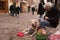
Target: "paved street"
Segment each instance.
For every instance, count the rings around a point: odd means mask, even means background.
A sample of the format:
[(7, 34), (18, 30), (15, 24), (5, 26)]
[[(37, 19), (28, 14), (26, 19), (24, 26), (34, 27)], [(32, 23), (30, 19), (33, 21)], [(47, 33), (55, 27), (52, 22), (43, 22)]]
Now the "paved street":
[[(38, 21), (38, 14), (37, 16), (36, 11), (34, 15), (31, 14), (31, 12), (29, 13), (20, 13), (19, 17), (13, 16), (13, 17), (8, 14), (0, 14), (0, 40), (20, 40), (18, 36), (17, 37), (16, 33), (21, 31), (25, 29), (26, 27), (31, 26), (31, 19), (34, 19)], [(33, 39), (27, 35), (25, 35), (25, 40), (31, 40)], [(59, 30), (60, 29), (59, 24), (58, 26), (55, 30), (56, 32), (57, 28)], [(49, 31), (53, 31), (52, 30), (48, 28)], [(33, 37), (34, 40), (35, 40), (35, 37)]]
[[(15, 17), (13, 17), (8, 14), (0, 14), (0, 40), (19, 40), (16, 35), (16, 33), (21, 31), (25, 29), (23, 28), (29, 27), (27, 26), (31, 26), (31, 19), (36, 19), (37, 21), (38, 17), (36, 13), (35, 11), (35, 15), (32, 15), (31, 12), (29, 13), (20, 13), (19, 17), (13, 16)], [(33, 40), (30, 38), (27, 39), (27, 36), (24, 37), (26, 37), (25, 40), (27, 40), (31, 39), (29, 40)]]

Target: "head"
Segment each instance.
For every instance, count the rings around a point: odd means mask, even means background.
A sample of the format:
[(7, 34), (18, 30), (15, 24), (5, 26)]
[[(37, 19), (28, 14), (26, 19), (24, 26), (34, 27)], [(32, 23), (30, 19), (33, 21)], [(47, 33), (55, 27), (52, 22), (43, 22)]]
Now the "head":
[(35, 20), (31, 20), (32, 22), (32, 27), (35, 28), (36, 28), (37, 24), (37, 21)]
[(47, 12), (48, 11), (54, 6), (51, 2), (47, 2), (44, 6), (44, 8)]

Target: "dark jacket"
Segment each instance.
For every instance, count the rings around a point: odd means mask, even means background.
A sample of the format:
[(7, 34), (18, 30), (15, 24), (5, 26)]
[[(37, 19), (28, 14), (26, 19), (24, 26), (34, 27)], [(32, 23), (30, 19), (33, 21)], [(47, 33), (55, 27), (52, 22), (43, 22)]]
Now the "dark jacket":
[(15, 9), (14, 5), (11, 5), (10, 7), (10, 11), (15, 11)]
[(19, 12), (20, 11), (20, 7), (16, 7), (16, 12)]
[(36, 8), (32, 7), (32, 11), (35, 11), (35, 9)]
[(49, 20), (48, 20), (51, 24), (52, 27), (56, 28), (59, 23), (59, 11), (56, 7), (52, 7), (50, 11), (47, 11), (46, 15), (44, 15), (49, 17)]
[(38, 13), (36, 13), (41, 15), (44, 14), (44, 10), (45, 11), (43, 7), (42, 3), (39, 3), (38, 9)]

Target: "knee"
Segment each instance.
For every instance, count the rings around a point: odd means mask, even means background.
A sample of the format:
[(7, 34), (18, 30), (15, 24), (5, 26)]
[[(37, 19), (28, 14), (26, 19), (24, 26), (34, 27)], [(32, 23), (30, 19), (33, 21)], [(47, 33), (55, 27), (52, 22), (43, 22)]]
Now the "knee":
[(44, 21), (40, 21), (40, 23), (44, 23)]

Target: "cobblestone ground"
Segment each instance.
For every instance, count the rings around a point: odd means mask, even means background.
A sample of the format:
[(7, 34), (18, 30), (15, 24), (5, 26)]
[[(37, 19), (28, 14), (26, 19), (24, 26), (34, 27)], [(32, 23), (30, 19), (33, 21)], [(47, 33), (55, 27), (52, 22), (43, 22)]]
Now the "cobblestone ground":
[[(31, 19), (36, 19), (37, 21), (38, 18), (37, 13), (36, 15), (36, 11), (34, 15), (31, 14), (31, 12), (27, 13), (20, 13), (19, 17), (13, 16), (15, 17), (13, 17), (8, 14), (0, 14), (0, 40), (20, 40), (18, 36), (17, 37), (16, 33), (21, 31), (25, 29), (24, 28), (28, 27), (26, 26), (31, 26)], [(25, 35), (25, 40), (32, 40), (32, 38), (35, 40), (35, 37), (31, 37), (33, 38), (29, 37), (29, 35)]]
[[(19, 17), (13, 16), (15, 17), (13, 17), (8, 14), (0, 14), (0, 40), (20, 40), (18, 36), (16, 35), (18, 31), (19, 32), (23, 30), (28, 26), (31, 26), (31, 19), (34, 19), (38, 21), (38, 14), (37, 16), (36, 11), (34, 15), (31, 14), (31, 12), (27, 13), (20, 13)], [(31, 37), (28, 36), (30, 35), (26, 35), (24, 36), (25, 40), (36, 40), (35, 37), (35, 36), (31, 38)], [(54, 28), (55, 32), (58, 28), (59, 31), (59, 26), (55, 29)], [(54, 32), (52, 30), (48, 28), (49, 31), (52, 32)]]

